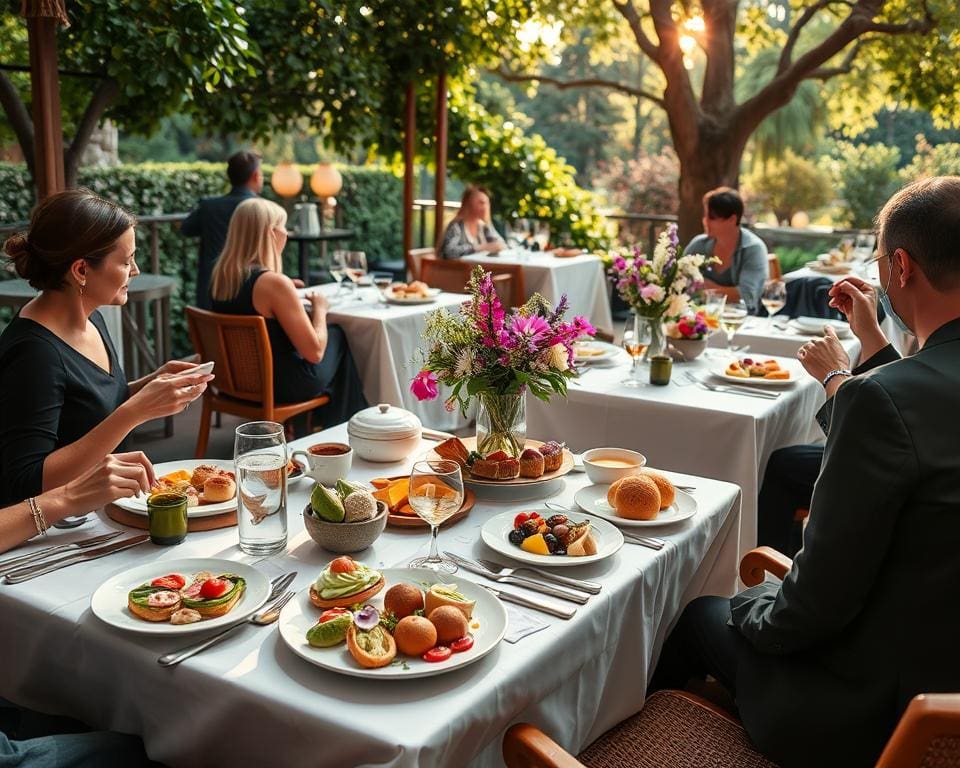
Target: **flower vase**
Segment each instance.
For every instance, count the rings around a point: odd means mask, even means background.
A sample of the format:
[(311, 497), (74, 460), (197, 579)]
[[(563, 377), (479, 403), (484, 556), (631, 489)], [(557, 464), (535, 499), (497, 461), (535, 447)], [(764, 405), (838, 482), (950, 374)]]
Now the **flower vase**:
[(476, 396), (479, 404), (476, 420), (477, 451), (485, 456), (500, 449), (512, 457), (519, 457), (525, 446), (526, 436), (525, 397), (523, 393), (509, 394), (480, 393)]
[(650, 358), (654, 356), (660, 356), (666, 354), (667, 344), (664, 327), (663, 318), (659, 316), (653, 317), (643, 317), (641, 316), (637, 318), (639, 324), (647, 324), (649, 331), (649, 342), (641, 357), (641, 362), (649, 362)]

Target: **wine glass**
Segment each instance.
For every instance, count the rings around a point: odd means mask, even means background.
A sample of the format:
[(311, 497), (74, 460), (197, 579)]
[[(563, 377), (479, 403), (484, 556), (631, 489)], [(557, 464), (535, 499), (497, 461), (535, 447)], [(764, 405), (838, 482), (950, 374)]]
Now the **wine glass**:
[(346, 255), (345, 263), (346, 267), (346, 275), (352, 281), (354, 294), (356, 300), (361, 302), (362, 298), (359, 291), (359, 282), (367, 274), (367, 260), (364, 252), (358, 251), (348, 251)]
[[(722, 291), (715, 289), (708, 289), (703, 292), (704, 298), (703, 310), (705, 320), (709, 330), (709, 335), (712, 335), (718, 331), (720, 327), (720, 317), (723, 311), (726, 301), (726, 295)], [(711, 356), (709, 352), (705, 352), (703, 356), (707, 357)]]
[(455, 573), (458, 569), (457, 565), (448, 559), (440, 557), (437, 542), (439, 526), (460, 509), (464, 498), (464, 487), (459, 463), (447, 460), (428, 460), (415, 462), (410, 476), (408, 502), (415, 512), (431, 526), (431, 543), (429, 556), (417, 558), (410, 562), (409, 567), (414, 568), (424, 567), (439, 572)]
[(329, 271), (332, 276), (338, 285), (336, 296), (342, 295), (343, 281), (346, 276), (346, 262), (347, 252), (342, 250), (337, 250), (332, 252), (332, 259)]
[(786, 286), (784, 281), (780, 280), (771, 280), (766, 283), (761, 296), (761, 302), (771, 317), (783, 309), (786, 303)]
[(629, 377), (620, 383), (625, 386), (634, 387), (644, 386), (639, 376), (639, 362), (651, 341), (651, 332), (650, 323), (636, 314), (632, 314), (626, 321), (622, 341), (622, 345), (633, 360)]
[(381, 303), (387, 304), (386, 292), (394, 281), (394, 276), (392, 272), (374, 271), (371, 275), (374, 286), (379, 290)]
[(736, 333), (744, 323), (749, 313), (747, 306), (743, 300), (726, 304), (723, 310), (720, 318), (720, 322), (727, 335), (727, 348), (731, 351), (737, 351), (738, 348), (733, 345), (733, 339)]

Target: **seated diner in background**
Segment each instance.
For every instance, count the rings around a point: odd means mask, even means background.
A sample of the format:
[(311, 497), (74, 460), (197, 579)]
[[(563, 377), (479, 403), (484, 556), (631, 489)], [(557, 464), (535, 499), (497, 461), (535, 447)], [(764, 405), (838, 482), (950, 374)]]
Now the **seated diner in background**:
[[(693, 238), (684, 250), (683, 254), (700, 254), (716, 257), (720, 261), (702, 269), (706, 288), (735, 288), (751, 313), (756, 314), (769, 273), (767, 247), (759, 237), (741, 225), (744, 209), (743, 200), (735, 189), (720, 187), (705, 194), (703, 200), (703, 221), (704, 233)], [(728, 302), (736, 300), (728, 294)]]
[(156, 480), (152, 465), (142, 451), (109, 455), (81, 476), (63, 485), (0, 510), (0, 552), (4, 552), (46, 532), (46, 528), (69, 516), (86, 514), (120, 498), (132, 497), (141, 492), (148, 493)]
[(49, 196), (34, 209), (28, 231), (8, 237), (3, 248), (19, 274), (41, 293), (26, 304), (0, 336), (0, 505), (12, 504), (65, 484), (88, 471), (107, 454), (116, 450), (132, 429), (149, 421), (178, 413), (203, 393), (212, 375), (184, 373), (195, 363), (172, 360), (150, 375), (128, 383), (98, 307), (126, 304), (128, 282), (139, 273), (135, 261), (134, 217), (119, 206), (83, 189), (74, 189)]
[[(871, 355), (865, 339), (865, 355), (892, 360), (858, 376), (838, 368), (828, 384), (830, 423), (822, 466), (814, 490), (802, 547), (783, 582), (768, 581), (730, 598), (699, 597), (687, 606), (664, 647), (650, 688), (682, 688), (690, 678), (711, 675), (733, 694), (746, 731), (760, 750), (782, 766), (872, 766), (910, 700), (919, 693), (960, 692), (960, 671), (955, 662), (960, 635), (960, 567), (955, 544), (960, 537), (960, 451), (955, 438), (956, 414), (960, 412), (960, 258), (954, 245), (960, 240), (960, 176), (917, 180), (894, 195), (878, 215), (880, 299), (888, 313), (917, 336), (920, 351), (900, 360), (888, 345)], [(871, 302), (842, 290), (832, 298), (847, 317)], [(823, 366), (843, 366), (844, 359), (828, 355), (832, 343), (825, 340), (800, 353), (801, 359), (823, 352)]]
[(446, 228), (440, 250), (440, 257), (446, 259), (458, 259), (473, 253), (484, 252), (494, 256), (506, 247), (506, 243), (490, 222), (490, 196), (485, 188), (477, 186), (468, 186), (463, 193), (460, 209), (455, 217)]
[(367, 406), (360, 379), (342, 327), (327, 324), (328, 301), (322, 293), (316, 292), (306, 295), (312, 307), (308, 316), (291, 278), (282, 273), (282, 251), (287, 239), (286, 212), (278, 204), (259, 198), (253, 198), (238, 204), (231, 220), (224, 249), (214, 268), (211, 288), (213, 312), (235, 315), (259, 315), (265, 318), (273, 356), (274, 397), (277, 403), (299, 402), (325, 394), (330, 396), (330, 403), (318, 409), (318, 418), (328, 427), (347, 421), (353, 414)]

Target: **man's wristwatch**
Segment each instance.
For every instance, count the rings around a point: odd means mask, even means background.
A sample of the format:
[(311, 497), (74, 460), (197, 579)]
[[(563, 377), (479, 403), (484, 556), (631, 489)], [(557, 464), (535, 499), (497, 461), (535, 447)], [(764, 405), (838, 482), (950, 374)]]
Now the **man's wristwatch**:
[(839, 376), (851, 377), (853, 375), (851, 370), (843, 368), (831, 370), (822, 381), (822, 385), (826, 388), (828, 384), (834, 377)]

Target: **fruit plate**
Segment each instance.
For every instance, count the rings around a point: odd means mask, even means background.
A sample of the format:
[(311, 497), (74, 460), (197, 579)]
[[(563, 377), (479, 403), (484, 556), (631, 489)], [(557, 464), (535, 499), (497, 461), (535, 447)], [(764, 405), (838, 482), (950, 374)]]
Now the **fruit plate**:
[[(228, 461), (207, 459), (201, 460), (189, 459), (161, 463), (154, 465), (154, 471), (157, 478), (179, 470), (185, 470), (192, 473), (195, 468), (201, 465), (213, 466), (234, 473), (234, 462)], [(223, 502), (208, 504), (203, 504), (188, 508), (188, 518), (206, 517), (237, 509), (236, 495), (233, 499)], [(146, 495), (142, 494), (134, 497), (122, 498), (112, 502), (115, 506), (133, 513), (147, 516)]]
[(737, 385), (750, 386), (773, 387), (783, 387), (792, 385), (797, 380), (797, 375), (794, 371), (790, 371), (790, 379), (769, 379), (758, 377), (743, 378), (726, 374), (725, 366), (709, 371), (712, 375), (728, 383)]
[(421, 296), (411, 297), (402, 297), (396, 296), (389, 290), (384, 293), (384, 298), (388, 303), (398, 305), (414, 305), (434, 303), (442, 291), (436, 288), (430, 288), (426, 297)]
[[(481, 537), (484, 543), (499, 553), (521, 562), (544, 567), (555, 566), (575, 566), (588, 564), (602, 560), (616, 553), (624, 545), (624, 538), (619, 529), (605, 520), (590, 516), (589, 520), (598, 550), (596, 554), (579, 557), (544, 555), (528, 552), (513, 544), (508, 540), (508, 536), (513, 527), (513, 522), (519, 511), (505, 512), (488, 519), (481, 529)], [(556, 513), (552, 510), (538, 510), (542, 517), (547, 518)], [(575, 513), (568, 516), (575, 522), (580, 522)]]
[[(538, 478), (526, 478), (520, 477), (508, 480), (495, 480), (473, 477), (466, 469), (463, 473), (464, 483), (481, 486), (499, 486), (522, 485), (527, 486), (535, 484), (545, 483), (563, 476), (567, 474), (573, 469), (574, 461), (572, 453), (564, 447), (562, 457), (562, 462), (560, 468), (552, 472), (547, 472)], [(460, 438), (468, 452), (476, 450), (476, 437)], [(539, 448), (545, 442), (531, 439), (526, 439), (525, 448)], [(432, 450), (425, 457), (430, 460), (438, 460), (442, 458)]]
[[(271, 591), (271, 584), (267, 577), (251, 566), (244, 563), (218, 558), (184, 558), (171, 560), (159, 560), (139, 565), (116, 574), (101, 585), (91, 597), (91, 610), (99, 619), (116, 628), (141, 634), (175, 636), (201, 632), (239, 622), (249, 617), (265, 603)], [(246, 582), (246, 589), (232, 610), (223, 616), (184, 625), (174, 625), (167, 622), (150, 622), (134, 616), (127, 608), (127, 597), (130, 590), (153, 579), (172, 573), (180, 573), (189, 583), (190, 577), (201, 571), (210, 571), (217, 575), (224, 573), (233, 573), (244, 578)]]
[(577, 491), (574, 497), (575, 503), (586, 513), (597, 516), (623, 527), (653, 527), (667, 525), (688, 519), (697, 513), (698, 507), (696, 499), (684, 492), (677, 489), (673, 505), (659, 513), (655, 520), (634, 520), (620, 517), (606, 500), (609, 485), (589, 485)]
[[(431, 525), (417, 515), (402, 514), (390, 512), (387, 519), (387, 524), (400, 527), (429, 529)], [(465, 517), (474, 506), (476, 498), (475, 493), (468, 488), (464, 488), (464, 499), (459, 510), (440, 525), (442, 527), (449, 525)], [(406, 479), (407, 475), (388, 477), (387, 479), (392, 480)]]
[(501, 602), (489, 592), (478, 585), (459, 576), (439, 575), (427, 569), (394, 568), (380, 570), (386, 581), (385, 589), (368, 602), (381, 610), (384, 594), (390, 587), (402, 582), (408, 582), (425, 589), (435, 583), (455, 583), (462, 594), (476, 603), (470, 625), (475, 645), (468, 651), (454, 654), (446, 661), (435, 663), (425, 662), (421, 658), (399, 655), (391, 665), (375, 669), (367, 669), (359, 666), (347, 649), (345, 643), (331, 648), (315, 648), (306, 642), (306, 633), (316, 623), (321, 611), (310, 602), (308, 589), (303, 590), (283, 608), (278, 622), (281, 638), (292, 651), (305, 660), (322, 668), (344, 675), (381, 679), (408, 679), (438, 675), (462, 668), (480, 659), (494, 650), (504, 636), (507, 625), (507, 613)]

